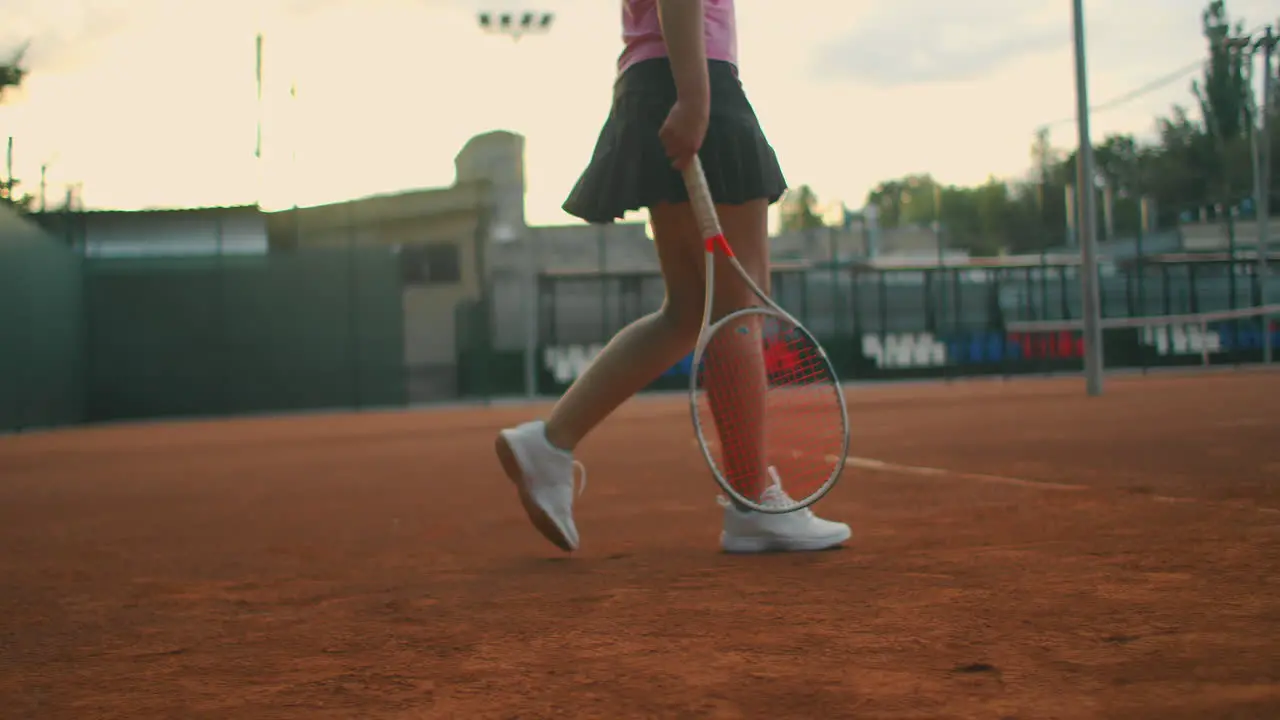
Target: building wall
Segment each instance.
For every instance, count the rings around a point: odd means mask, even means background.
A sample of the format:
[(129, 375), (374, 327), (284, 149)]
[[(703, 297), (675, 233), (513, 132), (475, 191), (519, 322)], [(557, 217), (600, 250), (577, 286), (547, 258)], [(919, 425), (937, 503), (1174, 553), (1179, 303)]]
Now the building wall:
[[(532, 241), (536, 267), (541, 271), (572, 271), (651, 272), (659, 269), (656, 249), (644, 223), (617, 223), (608, 225), (580, 225), (531, 227), (521, 236), (509, 242), (495, 244), (490, 254), (490, 267), (498, 274), (523, 273), (526, 267), (526, 243)], [(841, 260), (864, 256), (866, 244), (861, 231), (829, 227), (807, 231), (779, 234), (769, 239), (773, 262), (825, 262), (835, 258)]]
[(451, 398), (456, 395), (456, 316), (459, 305), (479, 298), (482, 285), (478, 240), (482, 235), (493, 200), (491, 184), (478, 179), (450, 187), (359, 199), (343, 203), (281, 211), (272, 215), (271, 246), (279, 251), (338, 249), (349, 246), (383, 246), (401, 257), (402, 265), (410, 261), (412, 251), (419, 246), (446, 245), (455, 248), (458, 264), (458, 280), (450, 282), (406, 282), (402, 291), (404, 314), (404, 361), (408, 374), (408, 393), (411, 403)]
[(33, 215), (33, 220), (66, 245), (78, 248), (90, 256), (112, 258), (137, 257), (183, 257), (222, 254), (266, 254), (268, 246), (267, 217), (257, 207), (240, 207), (121, 211), (53, 212)]
[(611, 225), (544, 226), (528, 228), (518, 237), (506, 242), (495, 242), (490, 255), (490, 266), (495, 274), (523, 273), (527, 266), (527, 253), (531, 242), (536, 267), (540, 270), (597, 270), (602, 268), (618, 271), (647, 271), (658, 267), (657, 254), (653, 243), (646, 233), (646, 225), (639, 223), (619, 223)]
[(265, 254), (267, 250), (267, 231), (265, 216), (255, 208), (229, 208), (225, 209), (118, 212), (90, 212), (83, 215), (81, 225), (83, 246), (87, 255), (94, 257), (169, 257), (222, 254)]
[(525, 185), (524, 151), (525, 143), (523, 136), (505, 131), (496, 131), (475, 136), (467, 142), (455, 158), (456, 185), (461, 186), (476, 183), (487, 183), (491, 189), (490, 207), (492, 228), (499, 237), (519, 234), (526, 226), (524, 207)]
[[(1226, 223), (1190, 223), (1182, 225), (1179, 229), (1182, 237), (1183, 249), (1190, 251), (1226, 250), (1229, 246), (1228, 229)], [(1252, 248), (1258, 246), (1259, 226), (1255, 220), (1239, 220), (1234, 223), (1235, 239), (1237, 247), (1242, 248), (1247, 247)], [(1269, 229), (1269, 246), (1274, 247), (1280, 243), (1280, 219), (1271, 221)]]

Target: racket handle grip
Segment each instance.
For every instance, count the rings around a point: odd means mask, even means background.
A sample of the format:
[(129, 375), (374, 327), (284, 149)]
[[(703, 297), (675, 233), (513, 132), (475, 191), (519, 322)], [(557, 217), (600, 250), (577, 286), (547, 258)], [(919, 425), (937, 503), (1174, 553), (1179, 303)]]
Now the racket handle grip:
[(683, 177), (693, 211), (703, 239), (709, 241), (722, 235), (722, 230), (719, 223), (713, 199), (699, 157), (695, 154), (683, 173)]

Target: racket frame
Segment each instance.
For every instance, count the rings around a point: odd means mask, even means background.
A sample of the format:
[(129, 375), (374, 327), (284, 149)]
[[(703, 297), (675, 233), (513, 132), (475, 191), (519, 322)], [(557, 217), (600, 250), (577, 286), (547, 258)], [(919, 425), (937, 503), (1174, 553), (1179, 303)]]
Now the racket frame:
[[(842, 386), (825, 349), (805, 326), (764, 292), (741, 265), (724, 236), (699, 157), (695, 154), (682, 174), (695, 218), (705, 245), (705, 293), (702, 323), (692, 356), (689, 397), (691, 415), (699, 446), (718, 485), (737, 503), (752, 510), (772, 514), (784, 514), (806, 508), (824, 497), (839, 479), (846, 465), (850, 441), (848, 414)], [(698, 413), (699, 369), (702, 357), (710, 341), (723, 326), (750, 315), (775, 315), (801, 331), (813, 344), (830, 375), (840, 414), (843, 432), (840, 449), (829, 477), (817, 490), (789, 505), (763, 505), (742, 495), (724, 478), (713, 457)], [(753, 293), (765, 305), (739, 308), (712, 323), (715, 275), (715, 260), (717, 253), (721, 254)]]

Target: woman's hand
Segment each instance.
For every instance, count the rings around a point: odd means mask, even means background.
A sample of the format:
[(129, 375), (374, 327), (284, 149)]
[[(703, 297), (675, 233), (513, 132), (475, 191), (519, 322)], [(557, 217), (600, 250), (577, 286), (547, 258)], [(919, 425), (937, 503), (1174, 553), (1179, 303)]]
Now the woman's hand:
[(683, 172), (701, 148), (708, 127), (710, 103), (710, 86), (705, 44), (703, 0), (658, 0), (659, 19), (671, 64), (677, 99), (659, 132), (659, 137), (674, 168)]
[(677, 99), (659, 132), (659, 137), (674, 168), (682, 173), (700, 149), (706, 135), (709, 119), (709, 102)]

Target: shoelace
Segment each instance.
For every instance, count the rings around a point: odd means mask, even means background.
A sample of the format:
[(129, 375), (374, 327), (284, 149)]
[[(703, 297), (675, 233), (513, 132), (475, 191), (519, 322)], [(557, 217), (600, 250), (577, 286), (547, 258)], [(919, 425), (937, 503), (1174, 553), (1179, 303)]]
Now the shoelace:
[[(734, 503), (723, 495), (717, 495), (716, 499), (718, 504), (723, 508), (733, 507)], [(792, 513), (798, 513), (804, 517), (809, 518), (814, 516), (812, 509), (807, 506), (805, 507), (790, 511)], [(794, 502), (793, 499), (787, 498), (788, 502)], [(778, 503), (782, 504), (786, 503)]]
[[(811, 507), (808, 506), (789, 511), (791, 513), (798, 513), (802, 516), (808, 518), (815, 517)], [(735, 507), (734, 503), (729, 499), (723, 495), (717, 495), (716, 500), (719, 505), (723, 508)], [(780, 501), (771, 504), (781, 505), (792, 504), (795, 500), (784, 494)]]

